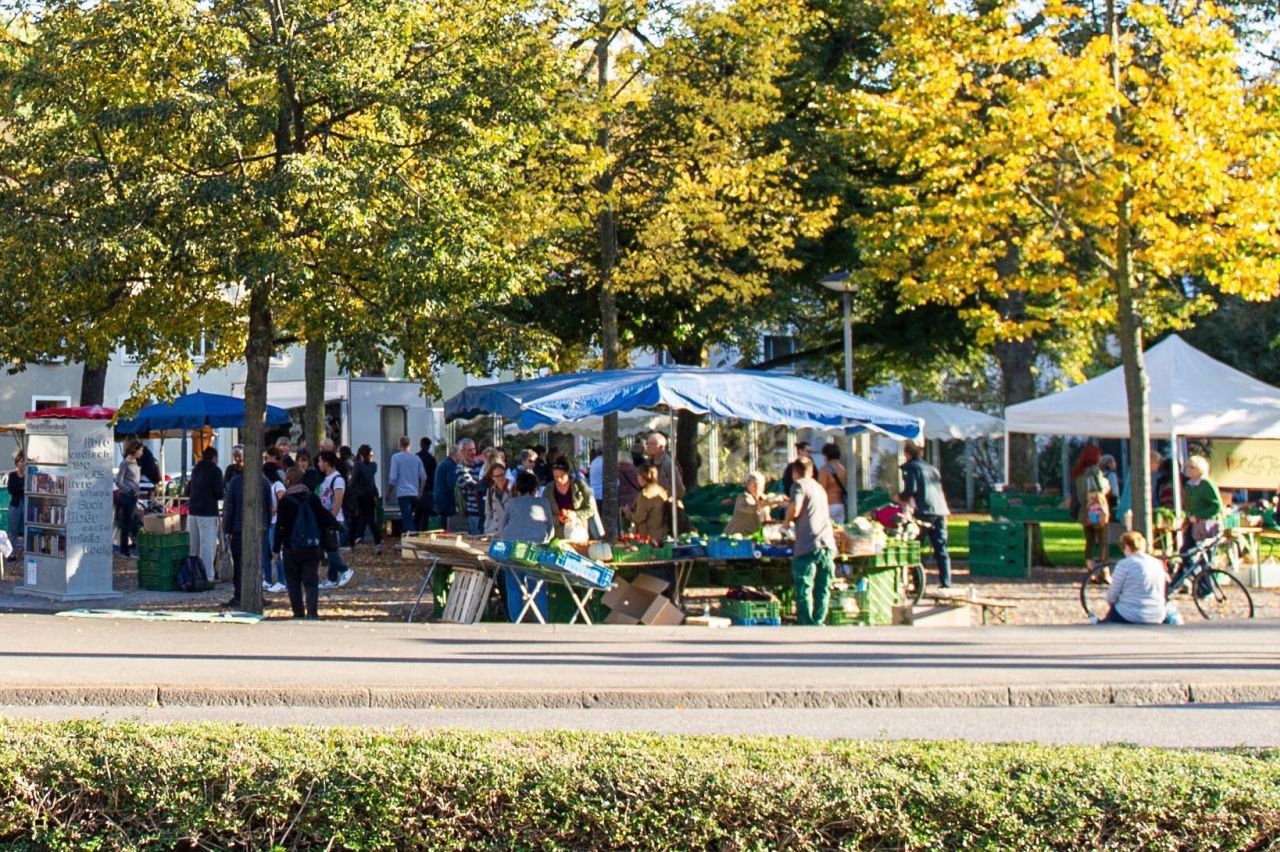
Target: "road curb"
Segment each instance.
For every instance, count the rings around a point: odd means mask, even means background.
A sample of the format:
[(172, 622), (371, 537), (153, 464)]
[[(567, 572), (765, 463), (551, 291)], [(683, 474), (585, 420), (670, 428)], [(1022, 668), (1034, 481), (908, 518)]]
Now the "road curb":
[(366, 687), (321, 688), (301, 687), (249, 687), (185, 685), (0, 685), (0, 706), (56, 706), (313, 707), (397, 709), (529, 709), (828, 709), (1099, 706), (1162, 706), (1188, 704), (1248, 704), (1280, 702), (1280, 683), (1203, 683), (1151, 682), (1144, 683), (988, 686), (984, 685), (849, 689), (637, 689), (615, 688), (597, 690), (481, 689)]

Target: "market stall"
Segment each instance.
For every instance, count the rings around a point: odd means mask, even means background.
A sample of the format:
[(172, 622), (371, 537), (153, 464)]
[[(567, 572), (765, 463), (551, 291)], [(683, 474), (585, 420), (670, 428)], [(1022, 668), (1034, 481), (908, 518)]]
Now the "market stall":
[[(470, 388), (445, 402), (446, 419), (464, 419), (483, 414), (498, 415), (521, 429), (549, 428), (611, 413), (661, 408), (672, 418), (677, 410), (693, 411), (715, 420), (748, 421), (795, 427), (847, 431), (872, 430), (900, 439), (917, 439), (921, 433), (920, 419), (800, 377), (741, 370), (716, 370), (687, 367), (658, 367), (641, 369), (583, 373)], [(743, 624), (776, 623), (792, 584), (789, 548), (784, 543), (686, 535), (673, 523), (671, 540), (655, 545), (614, 544), (608, 565), (635, 595), (653, 597), (659, 582), (675, 606), (684, 603), (687, 590), (698, 586), (744, 590), (741, 598), (722, 601)], [(854, 612), (861, 623), (889, 623), (893, 604), (902, 601), (907, 587), (916, 595), (919, 544), (901, 549), (883, 547), (842, 554), (839, 562), (847, 587), (837, 598), (839, 613)], [(613, 623), (647, 623), (634, 606), (621, 614)], [(664, 612), (665, 603), (654, 598), (648, 607)], [(604, 601), (617, 600), (618, 583)], [(757, 599), (749, 590), (766, 590)]]

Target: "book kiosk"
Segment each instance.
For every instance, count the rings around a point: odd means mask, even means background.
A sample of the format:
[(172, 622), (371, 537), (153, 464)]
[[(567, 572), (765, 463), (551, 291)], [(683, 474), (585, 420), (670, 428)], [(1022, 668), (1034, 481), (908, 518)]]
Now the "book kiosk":
[(27, 476), (24, 503), (25, 526), (22, 582), (14, 591), (66, 601), (88, 600), (114, 597), (112, 570), (114, 440), (109, 422), (103, 420), (47, 419), (34, 418), (27, 421)]

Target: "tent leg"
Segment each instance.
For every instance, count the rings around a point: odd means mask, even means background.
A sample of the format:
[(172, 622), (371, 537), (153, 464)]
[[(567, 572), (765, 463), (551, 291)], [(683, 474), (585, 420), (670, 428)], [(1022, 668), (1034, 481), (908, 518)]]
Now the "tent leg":
[(974, 495), (974, 469), (971, 439), (967, 439), (964, 444), (965, 488), (965, 499), (966, 511), (973, 511)]
[(672, 533), (673, 541), (679, 542), (678, 514), (680, 501), (677, 493), (676, 484), (678, 478), (677, 463), (677, 414), (675, 408), (670, 408), (670, 443), (669, 450), (672, 467), (672, 492), (671, 496), (672, 502)]
[(1004, 435), (1002, 451), (1003, 473), (1003, 484), (1006, 490), (1009, 490), (1010, 467), (1010, 432), (1006, 428)]
[(1181, 496), (1181, 468), (1179, 454), (1179, 442), (1176, 433), (1170, 436), (1171, 449), (1170, 454), (1172, 473), (1173, 501), (1173, 508), (1176, 516), (1181, 516), (1183, 510)]

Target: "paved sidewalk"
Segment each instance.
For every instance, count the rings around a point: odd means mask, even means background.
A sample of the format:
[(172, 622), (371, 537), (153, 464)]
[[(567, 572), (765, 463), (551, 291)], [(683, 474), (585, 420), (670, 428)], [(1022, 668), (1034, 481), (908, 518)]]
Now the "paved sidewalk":
[(1278, 702), (1280, 698), (1280, 621), (1260, 620), (1244, 624), (1191, 623), (1182, 628), (1080, 627), (1014, 627), (961, 629), (861, 628), (738, 628), (728, 629), (506, 625), (448, 626), (326, 621), (310, 623), (272, 620), (252, 625), (89, 619), (23, 614), (0, 616), (0, 705), (280, 705), (393, 708), (603, 708), (920, 707)]

